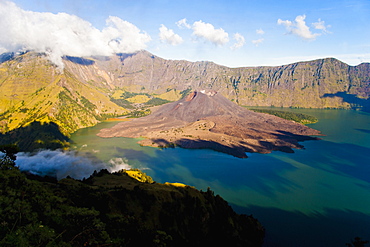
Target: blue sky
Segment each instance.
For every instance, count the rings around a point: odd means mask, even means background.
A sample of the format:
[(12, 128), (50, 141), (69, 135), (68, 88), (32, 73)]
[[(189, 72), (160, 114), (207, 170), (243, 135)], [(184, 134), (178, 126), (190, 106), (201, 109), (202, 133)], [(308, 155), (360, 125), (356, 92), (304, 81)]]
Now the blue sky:
[[(6, 26), (5, 33), (0, 39), (0, 51), (7, 51), (24, 48), (49, 51), (51, 57), (58, 57), (62, 55), (95, 55), (100, 52), (104, 54), (114, 51), (131, 52), (136, 49), (145, 49), (158, 56), (168, 59), (183, 59), (191, 61), (210, 61), (230, 67), (278, 65), (327, 57), (335, 57), (351, 65), (356, 65), (362, 62), (370, 62), (370, 0), (364, 0), (287, 1), (239, 0), (220, 1), (202, 0), (155, 0), (151, 1), (137, 0), (52, 0), (16, 0), (10, 1), (0, 0), (0, 29)], [(13, 30), (19, 30), (23, 37), (15, 34)]]

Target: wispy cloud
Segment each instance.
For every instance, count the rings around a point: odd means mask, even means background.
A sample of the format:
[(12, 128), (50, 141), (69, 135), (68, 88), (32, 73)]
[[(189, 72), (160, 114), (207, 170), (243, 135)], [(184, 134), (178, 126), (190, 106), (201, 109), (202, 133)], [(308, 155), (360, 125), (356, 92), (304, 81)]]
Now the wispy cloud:
[(146, 43), (150, 41), (151, 37), (131, 23), (114, 16), (107, 17), (106, 26), (103, 30), (99, 30), (90, 23), (76, 16), (63, 13), (54, 14), (46, 12), (39, 12), (25, 11), (12, 2), (6, 1), (0, 1), (0, 51), (8, 51), (31, 50), (48, 54), (51, 61), (57, 65), (63, 68), (62, 56), (66, 55), (73, 56), (110, 55), (117, 53), (131, 53), (146, 48)]
[(168, 28), (162, 24), (160, 28), (159, 29), (160, 32), (159, 35), (161, 41), (167, 43), (171, 45), (178, 45), (182, 43), (183, 41), (183, 39), (177, 34), (175, 34), (173, 30)]
[(240, 48), (244, 46), (245, 44), (245, 40), (244, 36), (239, 33), (235, 33), (233, 37), (236, 42), (231, 47), (232, 50), (235, 50)]
[(256, 40), (252, 40), (252, 42), (255, 46), (259, 46), (259, 44), (260, 44), (265, 40), (263, 38)]
[(176, 25), (180, 28), (184, 28), (191, 29), (191, 25), (187, 23), (187, 19), (185, 18), (183, 19), (182, 19), (177, 22), (176, 21)]
[(323, 21), (319, 18), (318, 20), (319, 21), (311, 24), (313, 25), (315, 29), (322, 30), (324, 34), (325, 33), (332, 33), (330, 32), (326, 29), (332, 27), (329, 25), (325, 25), (325, 22)]
[(193, 35), (199, 38), (201, 38), (211, 42), (212, 43), (216, 45), (223, 45), (229, 42), (229, 38), (228, 33), (223, 30), (222, 28), (216, 29), (215, 28), (212, 24), (208, 23), (206, 23), (200, 20), (201, 21), (194, 22), (192, 27), (193, 31)]
[[(292, 34), (302, 38), (306, 40), (314, 40), (319, 36), (322, 34), (318, 33), (313, 33), (310, 29), (308, 25), (307, 27), (305, 20), (306, 16), (304, 15), (298, 15), (295, 19), (294, 21), (278, 19), (277, 24), (285, 26), (288, 32), (288, 34)], [(319, 19), (318, 23), (313, 23), (314, 28), (320, 30), (324, 32), (326, 31), (327, 26), (324, 25), (324, 22)]]
[(260, 29), (257, 29), (256, 32), (257, 34), (262, 35), (265, 33), (264, 30)]
[[(252, 40), (252, 42), (256, 47), (260, 45), (260, 44), (264, 42), (264, 38), (259, 38), (261, 39)], [(265, 34), (264, 30), (260, 29), (257, 29), (256, 32), (258, 35), (263, 35)]]

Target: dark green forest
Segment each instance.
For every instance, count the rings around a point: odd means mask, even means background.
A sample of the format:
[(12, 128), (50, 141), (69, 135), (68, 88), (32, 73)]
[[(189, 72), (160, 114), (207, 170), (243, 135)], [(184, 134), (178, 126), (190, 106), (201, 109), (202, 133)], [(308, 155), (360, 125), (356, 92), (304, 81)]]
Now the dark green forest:
[(257, 220), (250, 216), (236, 214), (224, 200), (209, 189), (204, 192), (189, 186), (183, 187), (156, 183), (143, 173), (137, 171), (145, 182), (141, 182), (131, 177), (124, 170), (114, 173), (110, 173), (106, 170), (96, 171), (88, 179), (78, 180), (68, 177), (59, 181), (51, 177), (41, 177), (28, 173), (22, 173), (15, 165), (16, 153), (18, 149), (14, 144), (0, 147), (1, 156), (0, 165), (0, 246), (183, 246), (261, 246), (263, 241), (264, 229)]

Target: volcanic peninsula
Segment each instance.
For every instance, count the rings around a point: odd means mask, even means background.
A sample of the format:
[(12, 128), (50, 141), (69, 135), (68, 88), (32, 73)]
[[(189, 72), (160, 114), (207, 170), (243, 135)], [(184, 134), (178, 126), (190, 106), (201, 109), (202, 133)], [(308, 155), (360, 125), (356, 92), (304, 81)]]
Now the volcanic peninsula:
[(97, 135), (101, 137), (117, 137), (144, 138), (138, 142), (143, 146), (164, 147), (178, 147), (194, 149), (210, 149), (232, 155), (241, 158), (247, 158), (246, 153), (269, 153), (273, 151), (294, 152), (293, 149), (300, 149), (304, 147), (297, 142), (320, 139), (314, 136), (321, 135), (320, 132), (302, 124), (267, 114), (254, 112), (240, 106), (214, 91), (210, 90), (196, 90), (178, 101), (165, 104), (148, 116), (127, 121), (120, 122), (111, 128), (103, 129)]

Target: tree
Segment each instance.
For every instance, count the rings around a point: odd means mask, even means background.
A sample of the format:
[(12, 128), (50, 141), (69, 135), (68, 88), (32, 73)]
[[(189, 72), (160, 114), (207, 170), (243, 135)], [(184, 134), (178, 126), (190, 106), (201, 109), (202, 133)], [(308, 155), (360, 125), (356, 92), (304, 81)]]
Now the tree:
[(16, 154), (19, 152), (19, 149), (17, 145), (11, 144), (7, 144), (9, 145), (1, 145), (0, 148), (0, 169), (14, 169), (15, 167)]

